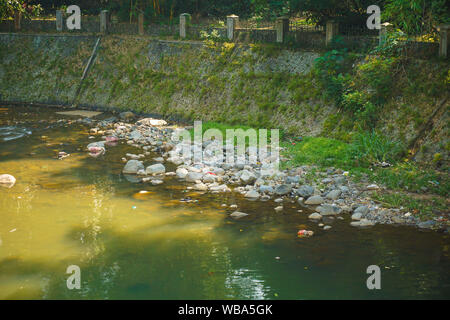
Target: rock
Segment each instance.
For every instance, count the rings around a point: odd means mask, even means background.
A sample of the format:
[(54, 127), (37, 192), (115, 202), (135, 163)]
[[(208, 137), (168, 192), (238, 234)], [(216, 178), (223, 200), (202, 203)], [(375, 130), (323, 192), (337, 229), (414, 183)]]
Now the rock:
[(321, 181), (321, 182), (325, 184), (329, 184), (333, 182), (334, 181), (330, 178), (326, 178)]
[(323, 230), (328, 230), (332, 228), (331, 226), (327, 225), (323, 227)]
[(418, 223), (417, 225), (419, 228), (428, 229), (433, 227), (436, 223), (434, 220), (429, 220), (427, 221)]
[(128, 139), (134, 140), (135, 140), (135, 141), (143, 138), (141, 133), (137, 130), (135, 130), (131, 132), (128, 137), (130, 138)]
[(308, 185), (304, 185), (297, 189), (297, 194), (302, 197), (306, 198), (311, 196), (314, 192), (314, 188)]
[(339, 207), (334, 205), (326, 204), (322, 204), (322, 205), (316, 208), (316, 209), (321, 215), (326, 216), (333, 215), (337, 215), (341, 213), (342, 211), (343, 210)]
[(231, 192), (231, 190), (226, 186), (228, 185), (223, 184), (222, 185), (212, 186), (209, 187), (209, 190), (213, 192)]
[(376, 184), (372, 184), (367, 186), (367, 190), (378, 190), (379, 188)]
[(242, 183), (248, 185), (246, 184), (250, 184), (256, 181), (256, 177), (255, 174), (247, 170), (241, 170), (239, 174), (239, 178)]
[(259, 187), (259, 191), (262, 193), (273, 193), (274, 191), (273, 187), (271, 186), (266, 185), (262, 185)]
[(119, 114), (120, 119), (125, 120), (131, 120), (135, 118), (135, 116), (133, 112), (127, 111), (125, 112), (123, 112)]
[(300, 205), (304, 205), (304, 198), (302, 197), (300, 197), (297, 199), (297, 203)]
[(151, 184), (154, 185), (158, 185), (163, 184), (163, 181), (161, 180), (151, 180)]
[(208, 189), (207, 185), (203, 183), (198, 183), (194, 185), (193, 188), (194, 190), (201, 191), (207, 191)]
[(285, 195), (291, 192), (292, 188), (292, 185), (288, 184), (283, 184), (275, 187), (275, 193), (278, 195)]
[(164, 162), (164, 158), (162, 157), (157, 157), (152, 159), (155, 161), (158, 162)]
[(361, 213), (362, 216), (366, 215), (369, 211), (369, 208), (366, 206), (361, 206), (357, 207), (354, 211), (354, 213)]
[(211, 173), (206, 173), (202, 178), (203, 182), (207, 183), (211, 183), (215, 182), (217, 178), (216, 175), (210, 174)]
[(248, 191), (245, 195), (246, 198), (257, 199), (261, 196), (260, 195), (256, 190), (252, 190)]
[(401, 224), (405, 222), (405, 220), (401, 217), (397, 216), (393, 216), (391, 219), (394, 223), (399, 224)]
[(321, 196), (317, 195), (316, 195), (308, 198), (305, 202), (305, 204), (312, 205), (319, 205), (323, 203), (324, 201), (324, 200)]
[(371, 226), (375, 225), (375, 222), (367, 219), (362, 219), (359, 221), (354, 221), (350, 223), (351, 226), (362, 227)]
[(354, 220), (361, 220), (362, 218), (362, 214), (361, 212), (357, 212), (353, 214), (352, 213), (351, 219)]
[(341, 190), (333, 190), (329, 192), (326, 196), (327, 199), (336, 200), (340, 197), (341, 193), (342, 193)]
[(161, 174), (165, 173), (165, 166), (163, 164), (159, 163), (157, 164), (151, 165), (146, 168), (146, 173), (150, 175), (151, 174)]
[(185, 179), (187, 175), (190, 172), (187, 169), (183, 168), (177, 168), (176, 172), (176, 176), (181, 179)]
[(344, 184), (346, 181), (346, 177), (344, 176), (339, 176), (335, 178), (334, 179), (334, 183), (339, 186), (340, 185)]
[(308, 216), (309, 219), (318, 220), (322, 219), (322, 215), (316, 212), (313, 213)]
[(244, 217), (249, 215), (246, 213), (241, 212), (237, 211), (236, 211), (231, 214), (230, 215), (232, 218), (237, 219), (243, 218)]
[(197, 180), (201, 180), (203, 175), (199, 172), (189, 172), (186, 176), (186, 181), (189, 182), (196, 182)]
[(278, 206), (273, 209), (277, 212), (279, 212), (283, 211), (283, 206)]
[(167, 125), (167, 122), (165, 120), (149, 118), (145, 118), (136, 122), (136, 124), (140, 125), (153, 126), (163, 126)]
[(93, 142), (87, 145), (87, 149), (89, 150), (93, 148), (105, 148), (105, 141), (99, 141), (97, 142)]
[(146, 169), (145, 168), (142, 162), (138, 160), (129, 160), (124, 167), (122, 172), (125, 174), (135, 174), (140, 170)]
[(13, 187), (16, 182), (16, 180), (14, 176), (7, 174), (1, 174), (0, 177), (0, 186), (3, 187), (9, 188)]
[(283, 201), (283, 199), (282, 198), (278, 198), (273, 201), (276, 203), (282, 203)]
[(300, 182), (300, 176), (298, 175), (294, 176), (290, 176), (286, 177), (286, 183), (289, 184), (295, 184)]

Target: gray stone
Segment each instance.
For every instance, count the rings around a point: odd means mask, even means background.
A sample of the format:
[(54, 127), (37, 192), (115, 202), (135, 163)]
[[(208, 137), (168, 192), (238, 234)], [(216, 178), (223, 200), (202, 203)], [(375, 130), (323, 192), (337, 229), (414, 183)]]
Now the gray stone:
[(299, 183), (300, 179), (300, 176), (296, 175), (297, 176), (290, 176), (286, 177), (286, 183), (289, 184), (294, 184)]
[(135, 130), (131, 132), (128, 137), (129, 137), (129, 139), (133, 140), (137, 140), (142, 139), (142, 135), (139, 131)]
[(263, 193), (273, 193), (274, 191), (273, 187), (271, 186), (266, 185), (262, 185), (259, 187), (259, 191)]
[(198, 183), (194, 185), (193, 188), (194, 190), (201, 191), (207, 191), (208, 189), (207, 185), (203, 183)]
[(123, 112), (119, 114), (120, 119), (125, 120), (130, 120), (135, 118), (135, 117), (134, 113), (133, 113), (129, 111), (125, 111), (127, 112)]
[(362, 216), (366, 215), (369, 211), (369, 208), (366, 206), (361, 206), (357, 207), (354, 211), (354, 213), (361, 213)]
[(314, 193), (314, 188), (308, 185), (304, 185), (297, 189), (297, 194), (302, 197), (306, 198), (310, 196)]
[(324, 201), (324, 200), (321, 196), (317, 195), (316, 195), (308, 198), (305, 202), (305, 204), (310, 205), (319, 205), (323, 203)]
[(313, 213), (308, 216), (309, 219), (318, 220), (322, 219), (322, 215), (316, 212)]
[(216, 178), (216, 176), (211, 174), (204, 174), (202, 178), (202, 181), (206, 183), (211, 183), (215, 182)]
[(326, 196), (327, 199), (336, 200), (340, 197), (341, 193), (342, 193), (341, 190), (333, 190), (329, 192)]
[(362, 216), (361, 212), (357, 212), (353, 214), (352, 213), (351, 219), (354, 220), (361, 220)]
[(87, 149), (94, 148), (105, 148), (105, 142), (107, 141), (100, 141), (96, 142), (93, 142), (87, 145)]
[(135, 160), (128, 160), (122, 172), (125, 174), (135, 174), (140, 170), (144, 170), (145, 168), (142, 162), (143, 161)]
[(332, 228), (333, 227), (327, 225), (323, 227), (323, 230), (328, 230)]
[(283, 211), (283, 206), (278, 206), (273, 209), (277, 212), (279, 212)]
[(161, 174), (165, 173), (165, 168), (163, 164), (159, 163), (157, 164), (151, 165), (146, 168), (146, 173), (149, 174)]
[(275, 187), (275, 193), (278, 195), (285, 195), (291, 192), (292, 188), (292, 186), (288, 184), (283, 184)]
[(375, 222), (367, 219), (362, 219), (359, 221), (354, 221), (350, 223), (351, 226), (362, 227), (371, 226), (375, 225)]
[(246, 184), (250, 184), (254, 182), (255, 182), (256, 178), (255, 174), (247, 170), (243, 170), (239, 172), (239, 178), (242, 183)]
[(427, 220), (429, 221), (421, 222), (417, 225), (420, 228), (428, 229), (433, 227), (436, 223), (436, 222), (432, 220)]
[(177, 168), (176, 172), (176, 176), (181, 179), (187, 178), (186, 177), (188, 173), (189, 173), (187, 169), (183, 168)]
[(202, 173), (198, 172), (189, 172), (186, 176), (186, 181), (189, 182), (194, 182), (202, 179)]
[(316, 208), (316, 209), (321, 215), (325, 216), (332, 215), (336, 215), (341, 213), (342, 211), (343, 210), (339, 207), (334, 205), (326, 204), (322, 204), (322, 205)]
[(341, 185), (345, 183), (346, 181), (346, 177), (344, 176), (339, 176), (334, 178), (334, 183), (337, 185)]
[(252, 190), (248, 191), (245, 195), (246, 198), (257, 199), (261, 196), (260, 195), (256, 190)]
[(244, 217), (249, 215), (246, 213), (241, 212), (237, 211), (236, 211), (231, 214), (230, 215), (232, 218), (237, 219), (243, 218)]

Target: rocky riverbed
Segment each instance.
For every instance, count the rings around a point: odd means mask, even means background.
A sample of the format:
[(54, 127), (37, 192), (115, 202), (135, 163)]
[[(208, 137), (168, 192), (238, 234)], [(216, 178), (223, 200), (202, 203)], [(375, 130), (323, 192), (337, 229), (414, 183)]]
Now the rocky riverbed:
[[(393, 224), (410, 225), (425, 229), (443, 230), (448, 232), (449, 224), (445, 219), (438, 217), (424, 222), (402, 208), (385, 208), (370, 199), (369, 193), (374, 190), (381, 190), (383, 187), (370, 183), (363, 184), (353, 182), (349, 173), (337, 168), (320, 169), (314, 166), (304, 166), (280, 170), (273, 167), (272, 162), (264, 161), (253, 164), (236, 163), (232, 164), (219, 162), (217, 156), (208, 150), (215, 141), (204, 141), (201, 146), (189, 145), (188, 148), (201, 147), (203, 158), (201, 163), (193, 163), (192, 157), (183, 157), (183, 151), (186, 145), (176, 139), (176, 132), (185, 128), (169, 125), (164, 120), (148, 118), (137, 118), (132, 112), (123, 112), (117, 117), (112, 117), (104, 120), (80, 119), (79, 121), (89, 127), (90, 139), (95, 140), (86, 147), (93, 157), (100, 156), (106, 152), (115, 152), (108, 148), (118, 143), (125, 143), (140, 149), (141, 153), (135, 154), (127, 153), (121, 158), (124, 163), (123, 174), (131, 181), (140, 183), (156, 185), (164, 184), (166, 179), (176, 179), (187, 182), (186, 189), (214, 193), (235, 192), (241, 194), (250, 201), (262, 201), (273, 200), (276, 205), (273, 209), (274, 214), (283, 212), (285, 204), (296, 202), (298, 206), (298, 212), (302, 213), (305, 207), (316, 211), (308, 217), (325, 230), (331, 229), (330, 222), (344, 220), (343, 215), (350, 215), (353, 227), (368, 227), (378, 224)], [(239, 212), (239, 207), (233, 204), (229, 206), (233, 211), (230, 216), (238, 220), (252, 213)], [(177, 167), (172, 171), (167, 171), (166, 166)], [(272, 160), (269, 151), (267, 159)], [(247, 147), (247, 158), (250, 153)], [(185, 199), (179, 201), (191, 201)], [(155, 153), (160, 155), (155, 157)]]
[[(383, 187), (369, 182), (356, 184), (348, 173), (338, 168), (319, 168), (315, 166), (304, 166), (279, 170), (273, 166), (274, 155), (269, 152), (262, 161), (251, 164), (239, 162), (236, 156), (233, 163), (225, 163), (213, 152), (211, 146), (218, 148), (218, 141), (208, 140), (199, 145), (177, 141), (179, 130), (190, 129), (174, 125), (169, 125), (165, 120), (139, 117), (131, 112), (124, 112), (103, 120), (92, 119), (87, 117), (76, 120), (54, 119), (45, 124), (47, 129), (57, 126), (69, 126), (73, 124), (81, 124), (85, 127), (91, 141), (85, 148), (91, 157), (100, 157), (107, 152), (116, 152), (113, 147), (120, 143), (125, 143), (136, 148), (142, 152), (124, 153), (121, 157), (124, 165), (122, 172), (129, 182), (156, 185), (163, 185), (169, 178), (184, 182), (187, 190), (205, 193), (218, 193), (235, 192), (240, 194), (250, 201), (265, 201), (273, 206), (273, 214), (283, 213), (285, 207), (295, 203), (299, 214), (308, 214), (309, 219), (325, 230), (332, 229), (331, 224), (341, 220), (344, 224), (344, 215), (351, 216), (351, 225), (355, 227), (368, 227), (378, 224), (393, 224), (417, 226), (422, 229), (442, 230), (449, 233), (449, 222), (443, 217), (438, 216), (425, 222), (403, 208), (386, 208), (371, 199), (370, 194), (373, 190), (383, 191)], [(253, 213), (241, 212), (236, 204), (222, 204), (222, 207), (229, 207), (230, 216), (235, 219), (241, 219)], [(15, 184), (15, 178), (2, 171), (0, 186), (11, 187)], [(197, 149), (202, 151), (202, 161), (194, 164), (192, 155)], [(71, 155), (60, 151), (57, 156), (61, 160)], [(247, 161), (254, 153), (249, 151), (259, 151), (247, 148), (246, 153)], [(179, 201), (188, 202), (197, 201), (187, 198)], [(184, 152), (187, 147), (191, 151), (187, 156)], [(30, 126), (25, 120), (21, 125)], [(227, 146), (219, 145), (225, 151)], [(8, 125), (17, 125), (17, 123), (8, 123)], [(283, 162), (282, 155), (279, 160)]]

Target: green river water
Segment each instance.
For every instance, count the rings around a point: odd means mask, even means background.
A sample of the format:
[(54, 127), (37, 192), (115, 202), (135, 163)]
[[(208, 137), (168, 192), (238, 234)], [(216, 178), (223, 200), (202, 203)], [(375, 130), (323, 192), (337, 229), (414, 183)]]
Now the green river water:
[[(88, 128), (78, 124), (56, 126), (54, 121), (68, 117), (56, 114), (57, 109), (22, 106), (0, 106), (0, 174), (9, 173), (18, 180), (13, 188), (0, 188), (0, 299), (378, 299), (383, 298), (450, 299), (450, 283), (449, 234), (421, 231), (415, 228), (377, 225), (363, 230), (349, 226), (350, 218), (346, 215), (344, 221), (334, 221), (332, 230), (324, 231), (307, 219), (308, 211), (296, 212), (301, 208), (295, 203), (286, 202), (284, 213), (275, 213), (275, 202), (250, 202), (233, 193), (215, 195), (186, 192), (184, 184), (169, 176), (161, 186), (129, 182), (121, 173), (123, 166), (121, 159), (127, 152), (140, 153), (137, 149), (122, 143), (108, 149), (104, 157), (91, 158), (84, 149), (89, 142)], [(381, 290), (368, 290), (366, 284), (368, 265), (378, 265), (381, 269)], [(69, 290), (66, 285), (68, 265), (78, 265), (81, 270), (81, 289)], [(237, 203), (240, 211), (249, 213), (249, 217), (236, 221), (229, 218), (230, 210), (220, 205)], [(315, 230), (314, 237), (304, 239), (297, 238), (298, 229)], [(198, 199), (197, 203), (179, 202), (187, 196)], [(63, 160), (56, 159), (60, 150), (71, 155)], [(22, 137), (10, 140), (13, 131)], [(175, 168), (167, 165), (170, 172)]]

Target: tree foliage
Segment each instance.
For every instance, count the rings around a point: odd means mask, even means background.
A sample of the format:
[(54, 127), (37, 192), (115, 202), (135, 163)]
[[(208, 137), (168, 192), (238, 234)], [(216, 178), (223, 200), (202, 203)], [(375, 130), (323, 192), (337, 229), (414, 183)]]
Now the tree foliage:
[(29, 4), (23, 0), (0, 0), (0, 18), (3, 19), (12, 18), (15, 12), (19, 12), (25, 17), (38, 16), (42, 10), (41, 6), (38, 4), (32, 5), (34, 4)]
[(383, 13), (383, 19), (392, 23), (393, 23), (404, 32), (408, 34), (421, 34), (433, 31), (437, 25), (444, 23), (450, 23), (450, 4), (448, 0), (386, 0), (386, 4)]

